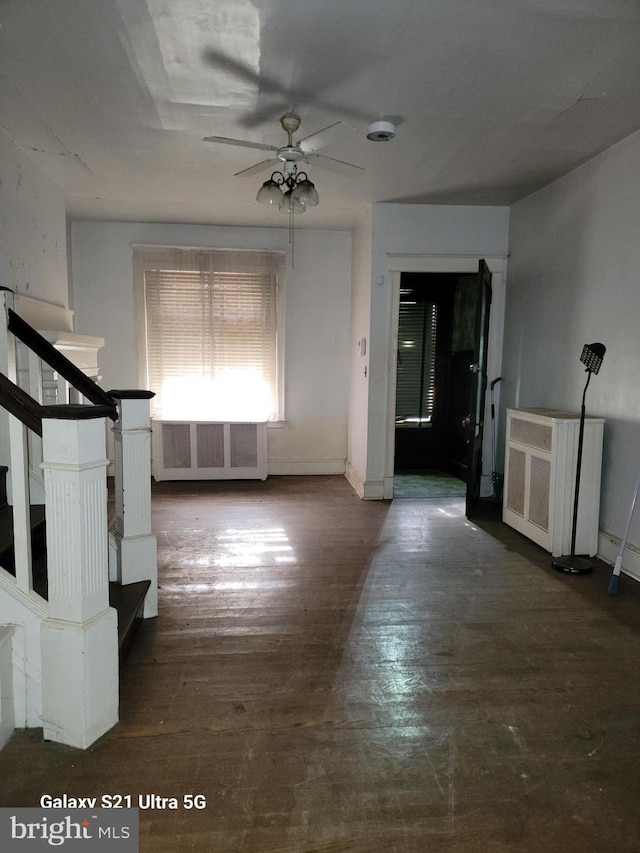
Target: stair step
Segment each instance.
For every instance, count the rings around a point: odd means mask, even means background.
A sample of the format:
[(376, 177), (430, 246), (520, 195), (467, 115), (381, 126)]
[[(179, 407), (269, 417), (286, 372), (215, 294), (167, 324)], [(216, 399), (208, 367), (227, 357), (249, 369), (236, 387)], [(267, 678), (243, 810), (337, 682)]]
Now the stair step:
[(127, 654), (143, 619), (143, 613), (144, 599), (150, 586), (150, 581), (146, 580), (123, 585), (113, 582), (109, 583), (109, 597), (110, 605), (118, 612), (118, 641), (121, 666)]

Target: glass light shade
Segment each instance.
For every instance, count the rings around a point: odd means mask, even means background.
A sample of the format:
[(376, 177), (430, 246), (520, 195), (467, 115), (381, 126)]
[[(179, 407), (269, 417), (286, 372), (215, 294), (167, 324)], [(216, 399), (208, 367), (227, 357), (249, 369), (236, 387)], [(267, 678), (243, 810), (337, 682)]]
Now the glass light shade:
[(295, 215), (306, 212), (306, 206), (299, 201), (294, 195), (294, 190), (290, 189), (282, 195), (282, 199), (279, 208), (282, 213), (292, 213)]
[(283, 195), (278, 184), (272, 179), (265, 181), (257, 193), (256, 200), (259, 203), (267, 205), (281, 205), (283, 199)]
[(315, 206), (319, 204), (319, 196), (313, 183), (309, 179), (304, 179), (298, 183), (292, 192), (292, 198), (301, 204), (305, 207)]

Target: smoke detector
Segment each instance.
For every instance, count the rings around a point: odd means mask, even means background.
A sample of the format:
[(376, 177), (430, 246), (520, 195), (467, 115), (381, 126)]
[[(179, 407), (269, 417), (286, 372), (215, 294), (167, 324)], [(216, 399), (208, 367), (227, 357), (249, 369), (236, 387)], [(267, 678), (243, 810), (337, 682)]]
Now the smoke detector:
[(389, 121), (379, 120), (371, 123), (368, 128), (367, 138), (372, 141), (389, 141), (395, 138), (396, 130), (396, 126)]

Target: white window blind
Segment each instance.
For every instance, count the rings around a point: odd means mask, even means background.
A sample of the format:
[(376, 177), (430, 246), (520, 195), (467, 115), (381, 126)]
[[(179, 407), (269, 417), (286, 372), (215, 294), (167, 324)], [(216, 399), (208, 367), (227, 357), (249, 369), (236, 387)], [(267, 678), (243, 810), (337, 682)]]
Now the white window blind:
[(276, 420), (281, 417), (279, 401), (278, 306), (285, 266), (285, 256), (277, 253), (222, 250), (145, 249), (135, 249), (134, 262), (144, 290), (147, 384), (156, 395), (153, 402), (154, 416), (168, 420), (248, 421)]

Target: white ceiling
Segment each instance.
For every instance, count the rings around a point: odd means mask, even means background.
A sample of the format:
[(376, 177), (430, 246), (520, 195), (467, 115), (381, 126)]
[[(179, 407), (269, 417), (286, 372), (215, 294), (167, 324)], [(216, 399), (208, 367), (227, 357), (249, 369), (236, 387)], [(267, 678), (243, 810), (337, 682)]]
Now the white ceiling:
[[(270, 173), (236, 178), (233, 174), (270, 155), (259, 151), (203, 142), (203, 136), (215, 135), (280, 145), (287, 141), (277, 119), (293, 110), (303, 118), (299, 139), (341, 120), (356, 129), (321, 152), (367, 169), (361, 177), (343, 177), (312, 162), (307, 169), (320, 194), (320, 205), (306, 213), (299, 227), (349, 228), (367, 202), (383, 202), (505, 205), (523, 197), (640, 128), (640, 2), (634, 0), (10, 0), (0, 0), (0, 127), (65, 190), (70, 218), (82, 218), (282, 226), (282, 214), (255, 202), (255, 192)], [(398, 124), (395, 141), (377, 144), (366, 139), (367, 124), (384, 117)]]

